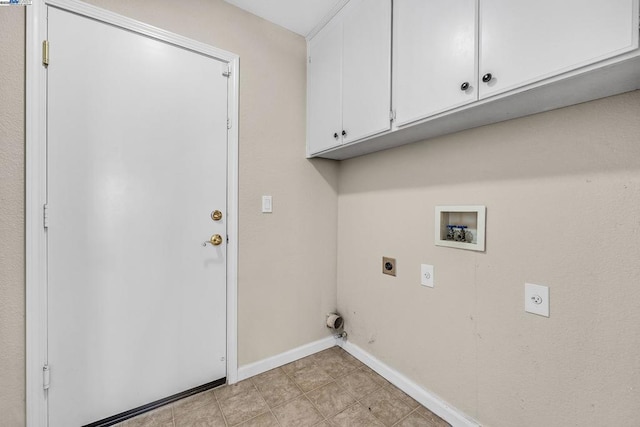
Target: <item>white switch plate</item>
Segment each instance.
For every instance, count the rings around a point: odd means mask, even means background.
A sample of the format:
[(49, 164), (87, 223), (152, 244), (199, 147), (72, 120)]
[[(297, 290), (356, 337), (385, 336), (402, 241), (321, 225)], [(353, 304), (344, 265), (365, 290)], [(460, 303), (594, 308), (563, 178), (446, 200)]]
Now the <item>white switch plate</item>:
[(433, 265), (421, 264), (421, 285), (434, 288), (434, 267)]
[(268, 195), (263, 195), (262, 198), (262, 213), (272, 213), (272, 207), (273, 209), (272, 202), (272, 196)]
[(549, 289), (547, 286), (525, 283), (525, 311), (542, 316), (549, 317)]

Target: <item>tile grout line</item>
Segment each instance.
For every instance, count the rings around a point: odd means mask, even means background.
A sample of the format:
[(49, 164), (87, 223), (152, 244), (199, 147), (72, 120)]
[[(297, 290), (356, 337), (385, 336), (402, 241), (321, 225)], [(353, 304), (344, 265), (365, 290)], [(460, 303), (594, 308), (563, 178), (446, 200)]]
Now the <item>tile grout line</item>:
[[(346, 411), (357, 404), (367, 408), (367, 405), (365, 405), (360, 401), (364, 398), (380, 390), (386, 386), (379, 384), (374, 380), (373, 380), (377, 387), (377, 388), (366, 394), (359, 399), (347, 390), (344, 391), (354, 399), (355, 403), (352, 404), (332, 415), (332, 418), (334, 418), (338, 415)], [(356, 365), (346, 362), (354, 368), (344, 375), (339, 378), (342, 378), (351, 375), (358, 371), (366, 372), (365, 369), (366, 365), (362, 364), (361, 366)], [(384, 425), (382, 421), (373, 414), (371, 414), (375, 420), (379, 421)], [(338, 380), (338, 378), (334, 378), (334, 382)], [(340, 348), (337, 345), (336, 348)], [(337, 350), (333, 352), (338, 352)], [(327, 420), (329, 422), (328, 417)]]
[[(260, 398), (266, 406), (269, 412), (271, 412), (271, 409), (262, 395), (255, 385), (255, 383), (249, 379), (254, 387)], [(236, 427), (241, 425), (262, 415), (266, 413), (267, 411), (259, 413), (255, 416), (241, 422), (233, 425), (232, 427)], [(280, 424), (278, 420), (277, 417), (276, 418), (274, 414), (275, 419), (279, 426)]]
[[(305, 397), (309, 401), (316, 411), (320, 414), (323, 419), (318, 423), (316, 425), (320, 424), (325, 421), (331, 424), (328, 419), (322, 413), (314, 403), (307, 395), (308, 392), (305, 392), (288, 373), (283, 369), (282, 370), (286, 377), (302, 392), (301, 396)], [(310, 392), (318, 389), (326, 385), (331, 383), (330, 382), (326, 384), (309, 391)], [(314, 360), (313, 363), (317, 365)], [(300, 397), (299, 395), (295, 398)], [(325, 370), (320, 367), (320, 369)]]
[[(226, 427), (229, 427), (226, 417), (223, 410), (222, 411), (222, 406), (220, 403), (220, 401), (217, 395), (214, 390), (214, 397), (216, 400), (216, 404), (217, 404), (221, 414)], [(225, 385), (228, 386), (230, 385)]]
[[(325, 417), (314, 403), (307, 394), (319, 389), (328, 385), (335, 381), (337, 386), (337, 380), (344, 377), (348, 376), (360, 370), (364, 371), (364, 366), (357, 366), (349, 364), (354, 368), (338, 378), (335, 378), (328, 372), (323, 368), (313, 362), (333, 379), (329, 382), (305, 393), (304, 394), (305, 396), (324, 418), (324, 420), (331, 424), (329, 417)], [(357, 404), (359, 404), (363, 406), (359, 399), (357, 398), (347, 390), (345, 391), (348, 395), (354, 399), (354, 403), (348, 406), (342, 410), (335, 413), (336, 414), (331, 414), (331, 418), (333, 418), (349, 409)], [(363, 398), (377, 391), (383, 387), (383, 386), (378, 385), (378, 388), (366, 394)], [(376, 417), (374, 416), (374, 419), (381, 421)]]
[[(302, 392), (302, 394), (312, 405), (321, 416), (324, 419), (315, 425), (320, 424), (325, 421), (331, 425), (332, 424), (328, 416), (326, 416), (322, 413), (314, 402), (309, 398), (308, 394), (332, 383), (332, 382), (336, 382), (337, 378), (335, 378), (325, 369), (318, 365), (316, 361), (312, 359), (312, 363), (319, 368), (329, 376), (332, 380), (324, 384), (319, 386), (306, 392), (305, 392), (287, 372), (283, 370), (283, 371), (295, 385), (299, 387)], [(329, 350), (335, 353), (335, 348), (338, 348), (338, 345), (326, 350)], [(354, 366), (353, 371), (345, 375), (346, 376), (359, 369)], [(335, 413), (337, 414), (332, 414), (332, 418), (333, 417), (340, 413), (345, 410)], [(307, 357), (312, 357), (316, 354)]]
[[(278, 404), (273, 406), (273, 408), (277, 408), (286, 404), (297, 398), (298, 398), (302, 395), (304, 395), (304, 392), (296, 382), (291, 378), (279, 367), (280, 368), (274, 368), (274, 370), (280, 369), (283, 373), (299, 391), (301, 393), (297, 395)], [(252, 382), (260, 394), (262, 394), (262, 393), (255, 383), (256, 382)], [(271, 409), (271, 407), (272, 406), (267, 403), (267, 404)]]
[[(280, 427), (281, 425), (280, 421), (278, 418), (273, 412), (271, 407), (266, 401), (262, 395), (262, 393), (252, 378), (249, 378), (249, 379), (255, 388), (258, 392), (259, 395), (263, 400), (266, 405), (269, 412), (276, 421), (276, 422)], [(250, 421), (252, 419), (256, 418), (263, 414), (261, 414), (254, 417), (244, 422), (246, 422)]]
[[(387, 387), (385, 386), (387, 385), (380, 385), (376, 382), (377, 386), (379, 387), (375, 389), (361, 397), (360, 399), (356, 398), (351, 394), (347, 391), (351, 396), (355, 398), (356, 404), (362, 405), (365, 409), (369, 409), (368, 406), (362, 403), (362, 399), (363, 399)], [(372, 412), (368, 412), (373, 416), (373, 418), (379, 422), (384, 426), (384, 422), (377, 417)], [(355, 406), (355, 404), (349, 406), (339, 413), (341, 413), (353, 406)], [(364, 371), (363, 367), (361, 367), (356, 370), (362, 370)]]
[[(382, 389), (387, 388), (387, 389), (391, 388), (397, 390), (401, 392), (411, 399), (416, 400), (410, 397), (400, 389), (373, 370), (365, 364), (361, 363), (363, 364), (358, 369), (365, 371), (365, 372), (370, 371), (379, 376), (385, 380), (386, 384), (382, 385), (379, 389), (371, 392), (361, 398), (362, 399)], [(397, 421), (392, 425), (392, 427), (397, 425), (405, 419), (415, 412), (419, 417), (425, 420), (430, 423), (432, 422), (425, 416), (418, 412), (421, 408), (425, 408), (428, 412), (430, 410), (417, 402), (415, 402), (419, 405), (413, 408), (403, 399), (398, 398), (401, 402), (407, 405), (411, 410), (408, 414)], [(383, 424), (385, 423), (373, 414), (374, 418)], [(366, 407), (359, 399), (357, 402)], [(450, 424), (443, 420), (446, 423), (451, 427)], [(443, 419), (436, 415), (437, 418)]]
[[(399, 420), (394, 423), (391, 427), (392, 427), (396, 426), (415, 412), (417, 413), (419, 407), (418, 407), (414, 409), (405, 416), (403, 417)], [(424, 418), (419, 414), (417, 415), (422, 417), (420, 418)]]
[[(411, 407), (405, 400), (398, 398), (397, 399), (411, 409), (409, 413), (398, 420), (392, 425), (392, 427), (396, 425), (406, 418), (410, 416), (412, 413), (416, 412), (419, 417), (428, 421), (426, 417), (417, 412), (423, 406), (417, 402), (419, 404), (415, 408), (411, 408)], [(367, 394), (357, 401), (366, 408), (368, 405), (363, 404), (361, 400), (374, 393), (383, 389), (387, 389), (392, 388), (398, 390), (403, 393), (406, 394), (401, 390), (390, 382), (386, 381), (386, 384), (379, 386), (379, 388)], [(381, 419), (377, 417), (372, 413), (373, 417), (377, 420), (384, 424), (384, 423)], [(365, 365), (359, 369), (366, 370), (366, 365)], [(406, 395), (410, 398), (412, 397)]]
[[(331, 416), (334, 417), (344, 412), (350, 408), (358, 404), (367, 409), (369, 409), (367, 405), (363, 403), (363, 399), (381, 390), (386, 389), (390, 387), (396, 387), (387, 381), (387, 384), (381, 384), (373, 380), (377, 387), (373, 390), (359, 398), (356, 397), (351, 393), (347, 390), (345, 390), (355, 401), (355, 403), (348, 406), (344, 409)], [(392, 425), (394, 425), (400, 422), (414, 412), (420, 407), (418, 407), (412, 409), (408, 404), (401, 399), (398, 398), (398, 400), (406, 405), (411, 410), (408, 414), (401, 418)], [(366, 369), (366, 365), (362, 365), (354, 368), (355, 369), (342, 376), (345, 377), (351, 375), (357, 371), (368, 372)], [(384, 425), (384, 421), (377, 417), (371, 411), (370, 413), (374, 419)], [(328, 418), (325, 419), (329, 422)], [(338, 380), (334, 378), (334, 381)]]
[(281, 425), (280, 420), (278, 418), (273, 412), (271, 408), (267, 403), (267, 405), (268, 409), (272, 416), (276, 421), (276, 422), (280, 427)]

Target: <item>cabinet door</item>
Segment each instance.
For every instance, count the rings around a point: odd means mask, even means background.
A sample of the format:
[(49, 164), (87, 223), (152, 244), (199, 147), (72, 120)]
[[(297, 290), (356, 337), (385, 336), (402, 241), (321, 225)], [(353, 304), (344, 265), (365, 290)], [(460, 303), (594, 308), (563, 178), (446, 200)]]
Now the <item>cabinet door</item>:
[(342, 61), (342, 22), (335, 19), (309, 42), (309, 55), (307, 88), (308, 104), (308, 128), (307, 139), (309, 154), (317, 153), (333, 147), (340, 144), (342, 127), (341, 95), (342, 91), (342, 79), (341, 75)]
[(394, 69), (393, 73), (394, 105), (396, 112), (396, 125), (400, 126), (477, 100), (477, 53), (477, 0), (394, 0)]
[(390, 129), (391, 65), (391, 0), (352, 0), (344, 9), (343, 70), (343, 125), (345, 133), (343, 144), (385, 131)]
[(637, 46), (637, 0), (545, 0), (530, 1), (520, 0), (480, 0), (480, 77), (491, 73), (492, 79), (487, 83), (480, 82), (480, 98), (486, 97), (614, 56), (633, 49)]

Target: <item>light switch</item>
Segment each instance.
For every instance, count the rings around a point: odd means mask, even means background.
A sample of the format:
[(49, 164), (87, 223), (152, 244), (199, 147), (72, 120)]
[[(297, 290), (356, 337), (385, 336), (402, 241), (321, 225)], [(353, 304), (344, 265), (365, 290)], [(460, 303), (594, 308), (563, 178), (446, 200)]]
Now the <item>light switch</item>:
[(525, 283), (525, 311), (531, 313), (546, 317), (549, 317), (549, 288), (546, 286)]
[(272, 196), (268, 195), (263, 195), (262, 198), (262, 213), (271, 213), (273, 212), (272, 207)]

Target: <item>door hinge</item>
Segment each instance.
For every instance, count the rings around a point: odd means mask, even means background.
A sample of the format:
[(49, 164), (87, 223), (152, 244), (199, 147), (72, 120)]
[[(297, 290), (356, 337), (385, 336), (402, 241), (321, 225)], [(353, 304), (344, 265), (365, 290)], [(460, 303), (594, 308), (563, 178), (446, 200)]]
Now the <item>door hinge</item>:
[(394, 121), (396, 118), (396, 114), (395, 110), (390, 110), (390, 112), (389, 117), (390, 121)]
[(44, 40), (42, 43), (42, 60), (43, 66), (47, 67), (49, 64), (49, 44), (48, 40)]
[(50, 370), (49, 365), (45, 364), (43, 367), (43, 388), (44, 390), (48, 390), (50, 386)]
[(231, 119), (229, 118), (227, 118), (227, 129), (231, 129), (232, 125)]
[(308, 58), (308, 63), (312, 63), (312, 59), (310, 55)]
[(43, 226), (45, 229), (48, 228), (49, 224), (48, 209), (48, 204), (44, 204), (43, 207)]
[(225, 71), (223, 71), (222, 75), (227, 78), (231, 76), (231, 70), (229, 66), (227, 66), (227, 70)]

